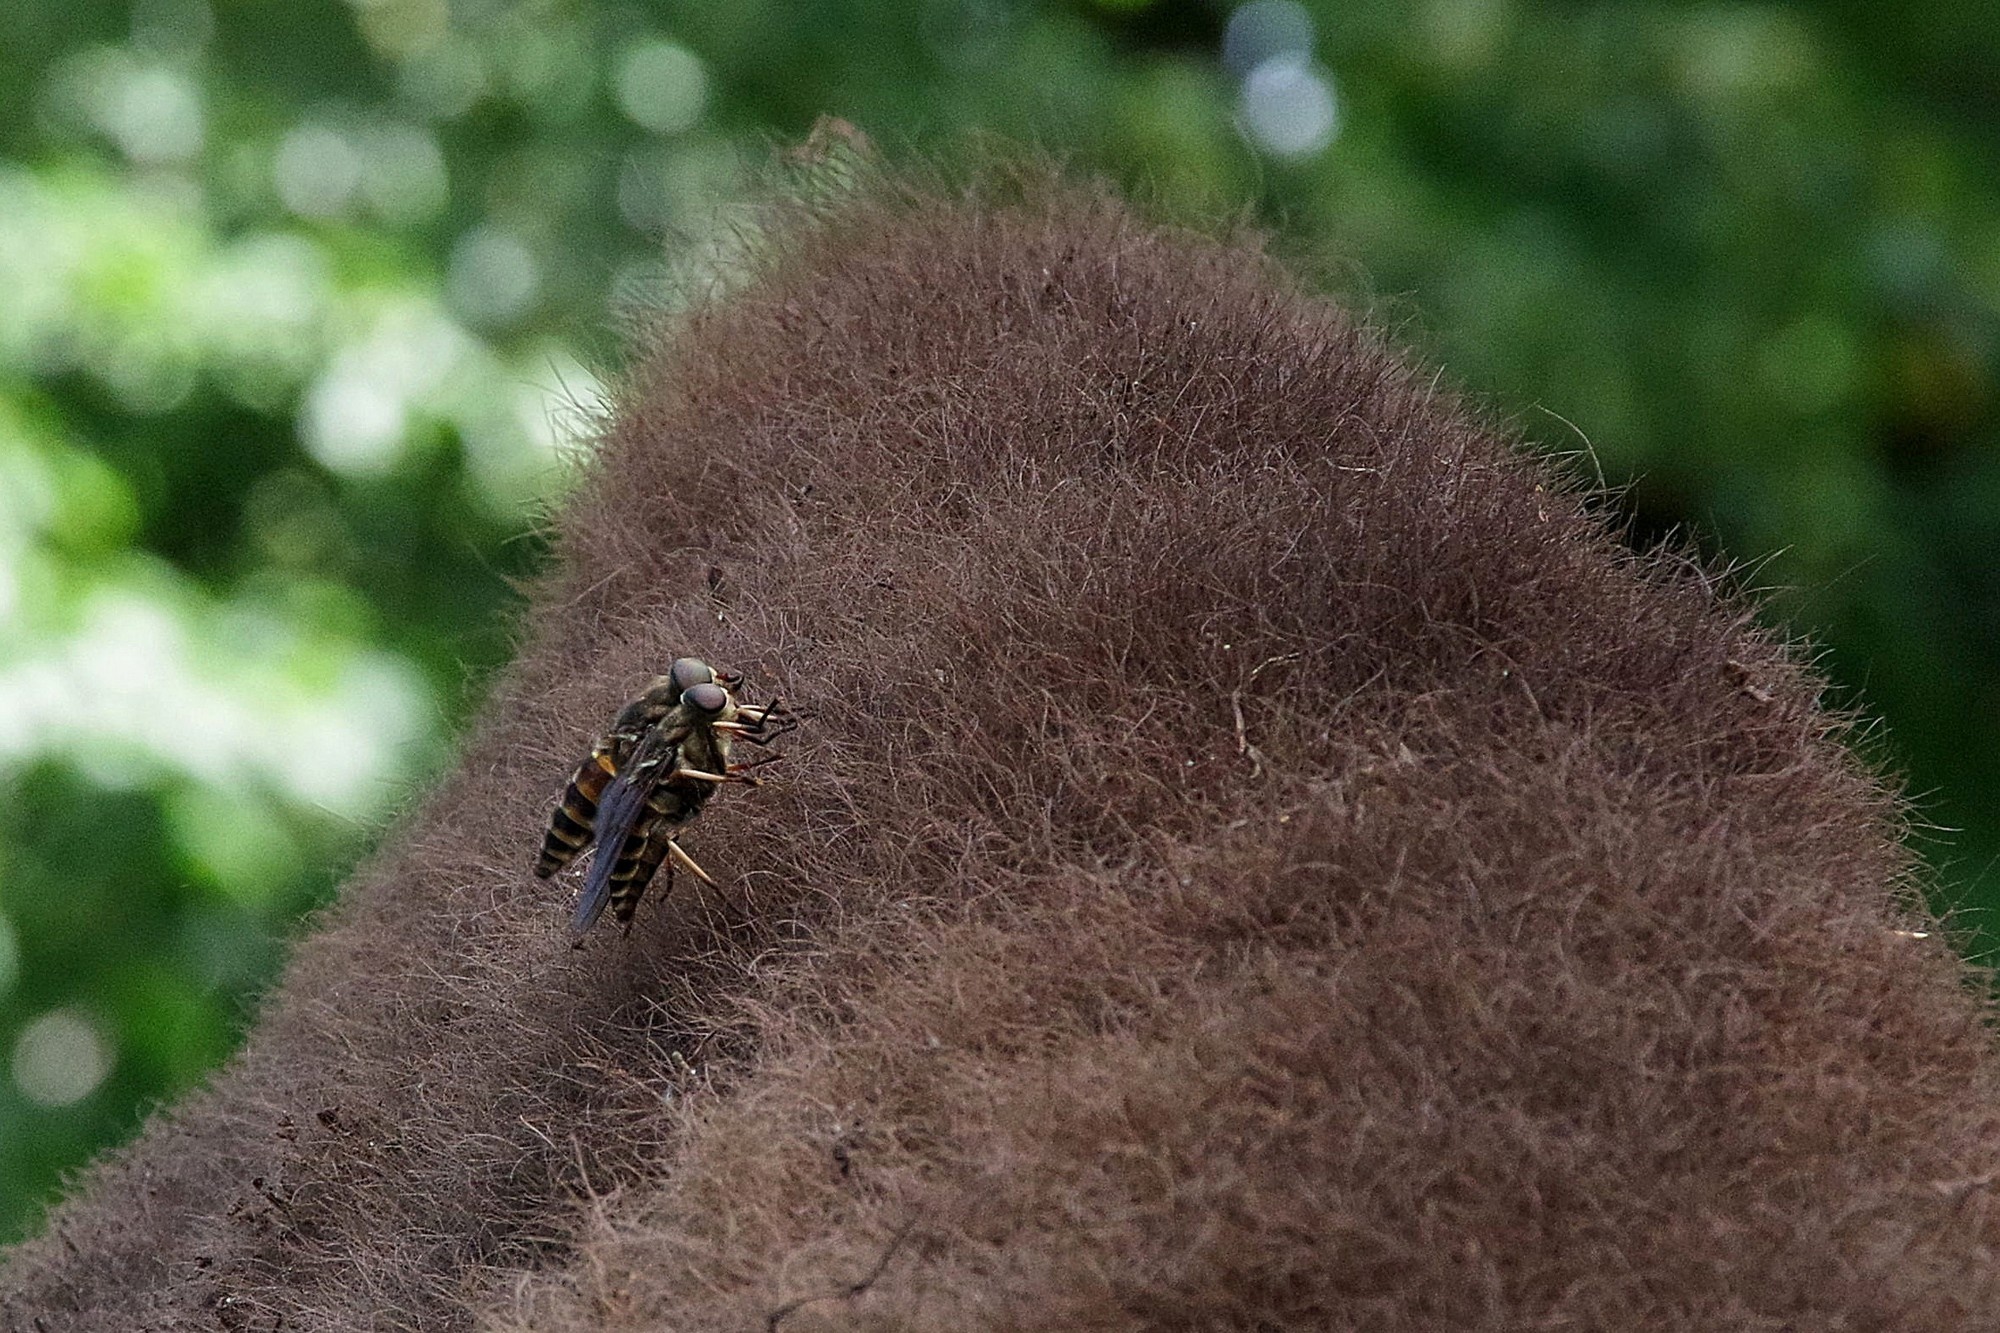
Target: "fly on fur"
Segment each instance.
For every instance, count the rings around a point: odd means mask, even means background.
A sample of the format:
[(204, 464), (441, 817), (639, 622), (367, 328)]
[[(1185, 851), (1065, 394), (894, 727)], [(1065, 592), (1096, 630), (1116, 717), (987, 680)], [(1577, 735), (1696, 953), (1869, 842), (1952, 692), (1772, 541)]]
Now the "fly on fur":
[(756, 785), (751, 770), (763, 760), (737, 764), (729, 757), (736, 738), (764, 745), (789, 728), (793, 719), (775, 702), (758, 707), (737, 701), (741, 677), (717, 671), (697, 659), (683, 657), (618, 714), (609, 732), (598, 741), (572, 777), (551, 818), (535, 872), (550, 877), (595, 841), (597, 846), (573, 920), (573, 932), (579, 939), (609, 906), (616, 920), (628, 927), (641, 896), (663, 862), (668, 868), (668, 892), (676, 864), (711, 885), (713, 881), (676, 842), (677, 833), (697, 816), (718, 786), (731, 782)]

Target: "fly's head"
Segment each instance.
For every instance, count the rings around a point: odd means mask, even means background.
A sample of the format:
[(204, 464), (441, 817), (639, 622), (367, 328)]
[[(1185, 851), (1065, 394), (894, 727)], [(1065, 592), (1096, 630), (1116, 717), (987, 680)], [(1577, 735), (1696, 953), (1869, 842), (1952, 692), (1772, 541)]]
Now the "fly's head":
[(687, 686), (674, 713), (687, 729), (679, 744), (682, 770), (691, 769), (707, 777), (699, 780), (739, 782), (752, 787), (758, 783), (751, 771), (780, 756), (767, 754), (746, 762), (730, 762), (735, 741), (742, 740), (763, 747), (796, 725), (796, 718), (776, 700), (761, 705), (742, 702), (733, 689), (741, 685), (741, 677), (717, 673), (714, 680)]
[(726, 772), (733, 732), (726, 724), (733, 723), (738, 710), (734, 698), (721, 684), (710, 681), (691, 686), (683, 693), (679, 710), (685, 717), (689, 733), (680, 748), (684, 763), (703, 771)]
[(673, 661), (667, 673), (653, 678), (639, 698), (651, 720), (657, 721), (678, 705), (687, 690), (702, 684), (723, 683), (727, 689), (736, 687), (731, 682), (740, 683), (740, 676), (719, 672), (700, 659), (683, 656)]

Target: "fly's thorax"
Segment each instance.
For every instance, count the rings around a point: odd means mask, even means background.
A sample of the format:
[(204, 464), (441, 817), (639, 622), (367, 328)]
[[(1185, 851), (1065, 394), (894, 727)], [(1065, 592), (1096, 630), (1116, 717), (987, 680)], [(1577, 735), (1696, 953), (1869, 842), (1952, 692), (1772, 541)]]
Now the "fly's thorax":
[(645, 833), (650, 836), (656, 832), (685, 825), (699, 814), (710, 793), (711, 785), (692, 781), (661, 782), (648, 793)]
[(693, 686), (715, 683), (719, 673), (698, 658), (679, 658), (674, 661), (666, 674), (653, 677), (638, 697), (620, 713), (615, 730), (635, 735), (660, 722), (680, 704), (683, 694)]
[(671, 770), (675, 755), (690, 733), (696, 720), (684, 703), (666, 711), (638, 740), (631, 753), (631, 765), (636, 776), (646, 774), (658, 767), (660, 777)]
[(697, 721), (691, 728), (687, 737), (680, 746), (681, 766), (704, 772), (720, 774), (726, 769), (731, 744), (727, 735), (714, 729), (713, 725)]
[(653, 679), (635, 702), (634, 707), (646, 722), (655, 721), (678, 703), (680, 690), (671, 677), (661, 676)]
[(651, 726), (671, 707), (671, 703), (657, 701), (649, 690), (623, 707), (614, 720), (611, 731), (612, 737), (635, 738)]

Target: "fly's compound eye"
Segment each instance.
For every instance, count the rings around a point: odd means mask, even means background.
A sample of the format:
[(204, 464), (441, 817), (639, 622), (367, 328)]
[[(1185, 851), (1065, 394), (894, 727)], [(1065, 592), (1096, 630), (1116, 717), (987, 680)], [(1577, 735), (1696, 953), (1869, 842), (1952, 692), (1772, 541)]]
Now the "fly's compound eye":
[(689, 657), (674, 660), (668, 673), (677, 693), (684, 695), (694, 687), (714, 681), (717, 675), (705, 662)]
[(729, 697), (726, 690), (711, 681), (697, 684), (687, 689), (683, 695), (683, 702), (699, 712), (710, 714), (720, 714), (727, 705)]

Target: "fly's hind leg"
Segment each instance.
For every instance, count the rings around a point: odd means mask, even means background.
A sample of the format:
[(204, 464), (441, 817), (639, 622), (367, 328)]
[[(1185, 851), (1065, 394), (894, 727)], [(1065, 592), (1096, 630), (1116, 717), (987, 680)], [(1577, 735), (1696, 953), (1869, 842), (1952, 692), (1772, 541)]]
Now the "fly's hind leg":
[(744, 761), (733, 761), (727, 766), (726, 773), (732, 775), (751, 773), (768, 764), (782, 760), (786, 756), (782, 753), (766, 753)]
[(668, 838), (666, 851), (672, 859), (668, 863), (670, 867), (676, 862), (702, 882), (712, 887), (719, 887), (716, 883), (673, 838)]

